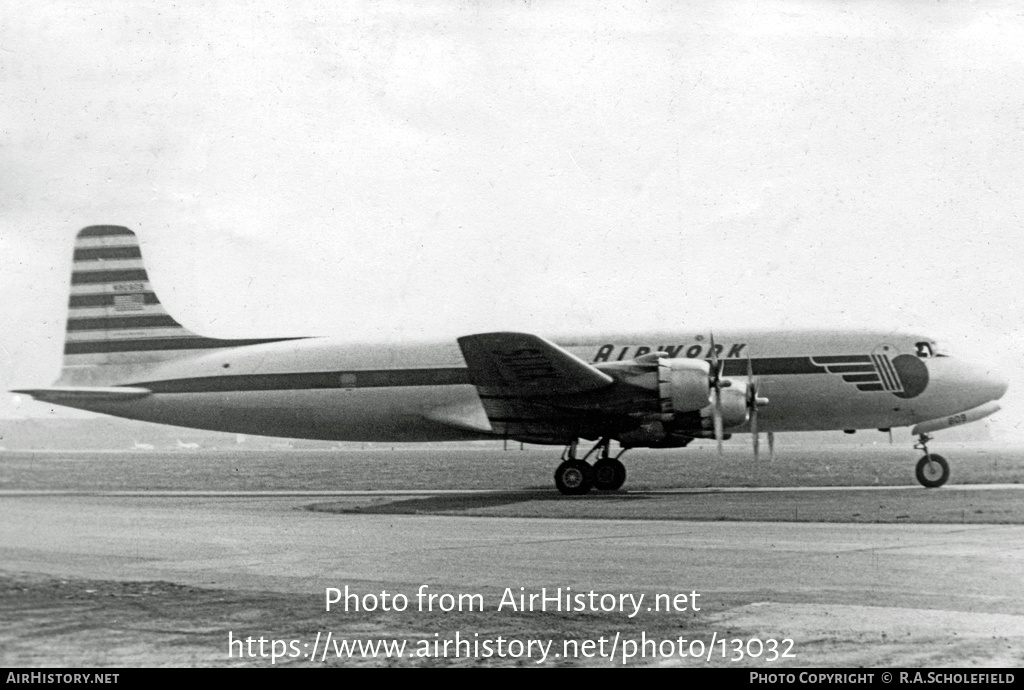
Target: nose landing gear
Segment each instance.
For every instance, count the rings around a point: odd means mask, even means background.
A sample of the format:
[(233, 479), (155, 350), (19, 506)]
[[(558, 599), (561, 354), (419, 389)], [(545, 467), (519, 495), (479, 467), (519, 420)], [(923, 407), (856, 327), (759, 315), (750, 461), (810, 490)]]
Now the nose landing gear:
[(920, 434), (918, 443), (914, 445), (914, 449), (923, 450), (925, 454), (918, 462), (916, 468), (917, 481), (927, 488), (937, 488), (946, 483), (950, 475), (950, 471), (948, 463), (941, 455), (929, 453), (926, 444), (933, 438), (926, 434)]
[[(563, 461), (556, 470), (554, 476), (556, 486), (561, 493), (567, 495), (582, 495), (587, 493), (593, 488), (604, 491), (613, 491), (621, 488), (626, 478), (626, 470), (619, 458), (625, 453), (623, 449), (616, 458), (610, 455), (610, 439), (605, 438), (600, 440), (581, 460), (576, 458), (577, 442), (567, 445), (562, 457)], [(599, 457), (592, 466), (586, 462), (587, 458), (599, 450)]]

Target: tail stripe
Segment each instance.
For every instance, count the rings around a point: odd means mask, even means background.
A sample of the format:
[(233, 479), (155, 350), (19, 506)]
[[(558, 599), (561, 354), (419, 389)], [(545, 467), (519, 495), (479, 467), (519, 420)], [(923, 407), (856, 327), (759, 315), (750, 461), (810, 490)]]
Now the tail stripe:
[[(74, 309), (107, 307), (118, 306), (118, 302), (149, 305), (159, 305), (160, 303), (155, 293), (151, 292), (139, 292), (128, 295), (106, 293), (88, 294), (73, 294), (69, 301), (69, 308)], [(160, 307), (160, 313), (164, 313)], [(132, 298), (127, 300), (122, 298)]]
[(78, 239), (87, 238), (122, 236), (129, 237), (134, 240), (135, 236), (134, 232), (125, 227), (119, 226), (98, 225), (84, 228), (77, 235)]
[(73, 257), (77, 268), (80, 262), (132, 259), (141, 259), (141, 249), (137, 246), (105, 246), (94, 248), (79, 248), (75, 250)]
[(133, 282), (109, 283), (92, 283), (71, 285), (71, 295), (119, 294), (143, 294), (147, 292), (153, 293), (152, 289), (147, 281), (131, 281)]
[(164, 327), (175, 327), (179, 325), (169, 314), (155, 314), (146, 316), (104, 317), (92, 318), (77, 318), (69, 319), (67, 325), (67, 331), (77, 331), (130, 329)]
[(125, 270), (79, 271), (75, 271), (72, 275), (72, 285), (75, 285), (140, 281), (148, 281), (148, 275), (144, 269), (132, 269), (130, 270)]
[(129, 247), (138, 247), (138, 242), (134, 236), (119, 236), (121, 237), (101, 238), (78, 238), (75, 243), (75, 250), (98, 249), (119, 249)]
[(175, 323), (171, 326), (135, 329), (126, 328), (93, 330), (83, 330), (71, 331), (66, 334), (66, 342), (121, 340), (126, 341), (136, 341), (145, 339), (170, 338), (203, 338), (185, 330)]
[(73, 273), (85, 273), (99, 271), (128, 270), (131, 269), (145, 269), (141, 258), (128, 258), (126, 259), (94, 260), (83, 260), (75, 261), (73, 265)]

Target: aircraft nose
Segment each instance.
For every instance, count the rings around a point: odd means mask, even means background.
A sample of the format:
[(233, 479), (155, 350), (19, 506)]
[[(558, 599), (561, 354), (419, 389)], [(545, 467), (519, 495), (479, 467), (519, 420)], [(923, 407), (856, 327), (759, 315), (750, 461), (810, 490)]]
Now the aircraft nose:
[(996, 374), (992, 376), (991, 384), (993, 388), (993, 399), (1001, 399), (1008, 389), (1008, 382), (1006, 378), (1000, 375)]
[(992, 401), (1002, 398), (1008, 388), (1008, 380), (997, 371), (986, 369), (978, 370), (975, 379), (980, 390), (986, 397), (987, 400)]

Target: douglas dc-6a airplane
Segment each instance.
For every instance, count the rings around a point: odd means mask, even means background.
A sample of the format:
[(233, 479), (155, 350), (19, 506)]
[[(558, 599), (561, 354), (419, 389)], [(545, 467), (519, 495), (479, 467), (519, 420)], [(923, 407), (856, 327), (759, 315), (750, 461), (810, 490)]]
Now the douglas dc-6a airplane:
[[(696, 333), (691, 331), (571, 340), (557, 344), (525, 332), (478, 333), (435, 345), (356, 346), (325, 338), (225, 340), (203, 337), (184, 328), (164, 310), (149, 282), (135, 233), (120, 226), (92, 226), (79, 231), (75, 245), (63, 370), (53, 387), (13, 391), (47, 402), (139, 420), (247, 434), (350, 441), (397, 442), (504, 439), (566, 447), (554, 476), (557, 488), (566, 495), (621, 488), (627, 474), (619, 458), (630, 447), (679, 448), (698, 438), (722, 440), (732, 433), (751, 433), (756, 456), (759, 434), (788, 431), (882, 429), (911, 425), (925, 454), (917, 465), (917, 479), (928, 488), (943, 485), (949, 476), (948, 462), (927, 450), (928, 432), (981, 419), (995, 412), (1008, 384), (983, 365), (949, 357), (928, 337), (887, 332), (848, 331)], [(595, 442), (583, 458), (576, 455), (580, 438)], [(612, 457), (612, 440), (623, 450)]]

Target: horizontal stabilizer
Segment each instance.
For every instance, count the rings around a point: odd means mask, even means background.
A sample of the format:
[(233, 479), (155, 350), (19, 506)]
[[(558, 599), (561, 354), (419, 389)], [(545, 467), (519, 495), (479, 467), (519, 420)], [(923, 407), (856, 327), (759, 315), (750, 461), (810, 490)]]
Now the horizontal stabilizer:
[(587, 392), (606, 387), (612, 383), (613, 379), (572, 354), (544, 339), (532, 334), (508, 332), (499, 332), (473, 335), (457, 338), (467, 364), (471, 383), (476, 386), (482, 395), (496, 395), (522, 397), (555, 396)]
[(153, 393), (149, 389), (132, 387), (51, 387), (47, 388), (14, 390), (10, 392), (29, 395), (37, 400), (59, 404), (69, 403), (104, 402), (114, 402), (132, 400), (145, 397)]

